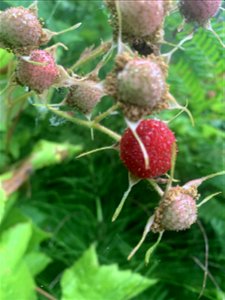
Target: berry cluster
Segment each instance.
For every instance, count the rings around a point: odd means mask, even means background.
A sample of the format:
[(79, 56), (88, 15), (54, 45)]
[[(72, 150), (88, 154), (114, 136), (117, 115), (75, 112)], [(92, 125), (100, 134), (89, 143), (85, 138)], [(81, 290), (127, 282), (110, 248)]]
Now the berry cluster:
[[(205, 180), (214, 176), (224, 174), (224, 172), (211, 175), (188, 183), (183, 186), (172, 187), (175, 159), (178, 149), (175, 136), (164, 121), (146, 118), (162, 110), (181, 107), (170, 93), (169, 86), (166, 82), (169, 65), (170, 54), (161, 54), (160, 47), (164, 42), (164, 22), (166, 17), (174, 8), (174, 1), (164, 0), (142, 1), (105, 0), (105, 2), (110, 12), (110, 21), (113, 28), (114, 38), (109, 47), (103, 44), (102, 49), (107, 53), (99, 64), (92, 72), (82, 77), (56, 64), (55, 59), (55, 49), (57, 45), (40, 51), (40, 47), (48, 42), (52, 36), (59, 34), (45, 30), (38, 18), (37, 8), (34, 4), (28, 8), (20, 7), (10, 8), (0, 13), (0, 46), (15, 53), (18, 62), (15, 73), (16, 82), (36, 92), (40, 98), (52, 87), (66, 87), (68, 92), (61, 105), (77, 110), (88, 117), (88, 121), (81, 120), (71, 117), (71, 111), (67, 113), (51, 107), (51, 111), (76, 123), (88, 127), (98, 129), (116, 139), (119, 145), (120, 158), (129, 171), (129, 187), (114, 215), (112, 220), (116, 219), (132, 186), (142, 179), (148, 180), (158, 192), (161, 200), (153, 215), (148, 222), (141, 241), (128, 257), (131, 258), (140, 246), (149, 231), (162, 233), (166, 230), (173, 230), (177, 231), (188, 229), (197, 219), (197, 205), (196, 201), (199, 197), (197, 187)], [(187, 0), (180, 0), (177, 7), (186, 22), (192, 22), (209, 29), (210, 18), (218, 12), (221, 5), (221, 0), (210, 1), (204, 0), (191, 1)], [(128, 127), (122, 137), (100, 124), (101, 120), (116, 108), (120, 108)], [(92, 120), (92, 111), (104, 95), (109, 95), (114, 98), (115, 104), (113, 108)], [(114, 59), (114, 67), (107, 75), (104, 81), (99, 80), (98, 72), (105, 62), (107, 54), (112, 54), (116, 47), (117, 53)], [(160, 179), (168, 182), (164, 192), (159, 185)], [(170, 169), (172, 175), (162, 178)], [(79, 24), (70, 28), (75, 29)]]

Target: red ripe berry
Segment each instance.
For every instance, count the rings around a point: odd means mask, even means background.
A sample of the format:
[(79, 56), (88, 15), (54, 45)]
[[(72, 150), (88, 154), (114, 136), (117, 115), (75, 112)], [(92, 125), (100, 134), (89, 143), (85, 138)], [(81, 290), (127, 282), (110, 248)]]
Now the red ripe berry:
[[(27, 86), (31, 89), (39, 93), (41, 93), (45, 90), (51, 87), (56, 81), (58, 77), (59, 73), (57, 66), (51, 54), (44, 50), (35, 50), (31, 52), (30, 57), (31, 62), (28, 62), (22, 59), (20, 59), (16, 72), (17, 81), (22, 85)], [(44, 63), (42, 64), (35, 64), (31, 61), (39, 63)]]
[(181, 13), (185, 18), (187, 22), (191, 22), (194, 21), (200, 24), (200, 25), (204, 25), (207, 21), (217, 13), (221, 5), (222, 0), (181, 0), (180, 3), (180, 9)]
[(149, 168), (146, 170), (146, 166), (143, 153), (141, 149), (140, 145), (131, 130), (127, 129), (122, 137), (120, 144), (120, 155), (121, 159), (132, 174), (140, 178), (151, 178), (160, 176), (166, 173), (171, 168), (171, 164), (173, 144), (175, 143), (175, 137), (172, 131), (162, 121), (154, 120), (142, 120), (136, 130), (137, 133), (145, 148), (149, 158)]

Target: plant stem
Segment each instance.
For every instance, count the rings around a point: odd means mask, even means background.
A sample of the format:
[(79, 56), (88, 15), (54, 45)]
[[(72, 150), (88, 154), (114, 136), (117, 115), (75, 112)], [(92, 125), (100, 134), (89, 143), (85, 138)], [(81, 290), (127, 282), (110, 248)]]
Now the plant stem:
[(85, 156), (90, 155), (97, 152), (107, 150), (111, 149), (109, 150), (116, 150), (116, 147), (113, 145), (110, 146), (107, 146), (99, 148), (85, 152), (81, 154), (76, 157), (78, 159)]
[(46, 299), (53, 300), (57, 300), (57, 299), (47, 292), (39, 287), (36, 287), (35, 289), (39, 294), (43, 295)]
[(121, 137), (120, 135), (108, 128), (100, 124), (92, 122), (89, 123), (93, 124), (89, 127), (94, 128), (106, 134), (118, 142), (120, 141)]
[(104, 133), (112, 138), (118, 142), (120, 141), (121, 137), (120, 135), (113, 131), (108, 128), (107, 128), (100, 124), (93, 121), (89, 121), (83, 120), (69, 116), (69, 115), (63, 112), (50, 107), (51, 106), (47, 106), (47, 108), (55, 114), (69, 121), (78, 125), (84, 126), (84, 127), (96, 129)]
[(108, 116), (119, 107), (119, 103), (117, 103), (111, 107), (106, 111), (97, 116), (94, 120), (94, 122), (98, 123), (102, 120)]
[(27, 100), (27, 98), (31, 97), (29, 96), (34, 96), (35, 94), (35, 92), (33, 91), (29, 91), (31, 92), (28, 92), (22, 95), (14, 100), (14, 105), (21, 101), (26, 100)]
[(164, 195), (164, 192), (160, 187), (154, 180), (148, 179), (147, 180), (161, 197)]
[(78, 60), (70, 69), (72, 71), (78, 69), (81, 65), (85, 64), (90, 61), (103, 54), (109, 50), (112, 44), (111, 42), (106, 42), (100, 45), (100, 46), (89, 53), (90, 54), (85, 55)]

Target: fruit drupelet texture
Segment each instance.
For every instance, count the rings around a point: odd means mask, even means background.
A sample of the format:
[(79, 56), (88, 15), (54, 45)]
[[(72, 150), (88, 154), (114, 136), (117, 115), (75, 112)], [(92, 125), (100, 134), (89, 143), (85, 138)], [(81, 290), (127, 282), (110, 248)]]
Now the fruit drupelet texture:
[(172, 231), (179, 231), (188, 229), (196, 222), (198, 213), (197, 208), (196, 201), (199, 197), (196, 185), (187, 189), (180, 186), (176, 186), (169, 189), (163, 197), (158, 207), (156, 208), (154, 222), (151, 229), (154, 232), (160, 232), (165, 230)]
[(195, 222), (197, 218), (197, 210), (196, 201), (189, 195), (183, 193), (179, 193), (176, 197), (176, 198), (166, 205), (165, 204), (164, 209), (162, 212), (162, 219), (161, 224), (165, 230), (174, 230), (176, 231), (188, 229)]
[(161, 68), (156, 61), (150, 59), (134, 59), (127, 63), (123, 71), (118, 74), (118, 90), (121, 100), (126, 103), (134, 104), (138, 106), (146, 106), (151, 109), (152, 109), (161, 102), (164, 95), (166, 91), (165, 76)]
[(140, 1), (126, 1), (120, 0), (119, 3), (120, 11), (121, 9), (123, 31), (138, 37), (138, 38), (143, 37), (149, 36), (155, 33), (161, 26), (163, 22), (165, 14), (164, 7), (164, 0), (148, 1), (150, 0)]
[[(54, 59), (51, 54), (50, 54), (44, 50), (35, 50), (31, 52), (30, 58), (31, 62), (23, 61), (25, 60), (21, 59), (20, 60), (17, 67), (16, 74), (17, 80), (21, 85), (28, 86), (30, 89), (40, 93), (49, 88), (55, 83), (57, 79), (59, 74), (57, 66)], [(40, 63), (43, 63), (43, 65), (36, 65), (32, 63), (32, 61)]]
[(6, 48), (8, 48), (14, 51), (20, 48), (28, 48), (35, 49), (39, 47), (42, 34), (42, 27), (37, 17), (33, 12), (28, 9), (21, 7), (13, 7), (6, 10), (0, 14), (0, 43)]
[(85, 114), (90, 114), (93, 109), (100, 100), (104, 95), (104, 93), (103, 89), (99, 84), (92, 80), (87, 80), (85, 81), (79, 83), (79, 84), (71, 86), (71, 87), (67, 96), (66, 101), (67, 105), (78, 110), (79, 111)]
[(123, 135), (120, 144), (120, 155), (121, 159), (131, 173), (137, 177), (142, 178), (151, 178), (160, 176), (164, 174), (171, 169), (171, 163), (173, 148), (175, 141), (175, 137), (172, 131), (168, 128), (166, 124), (161, 121), (155, 120), (142, 120), (136, 130), (137, 133), (143, 144), (144, 145), (148, 155), (150, 163), (150, 167), (146, 170), (146, 166), (143, 153), (137, 140), (130, 129), (127, 129)]

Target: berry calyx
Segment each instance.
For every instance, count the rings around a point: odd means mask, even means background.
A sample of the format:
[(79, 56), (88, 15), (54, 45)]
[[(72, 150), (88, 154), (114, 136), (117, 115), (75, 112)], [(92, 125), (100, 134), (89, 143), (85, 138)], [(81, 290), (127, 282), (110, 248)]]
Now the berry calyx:
[(120, 155), (121, 159), (128, 169), (132, 174), (139, 178), (151, 178), (160, 176), (164, 174), (170, 170), (171, 166), (172, 152), (173, 146), (176, 141), (173, 132), (168, 128), (166, 124), (161, 121), (155, 120), (142, 120), (136, 130), (136, 132), (144, 146), (148, 156), (149, 162), (149, 167), (146, 167), (144, 156), (141, 148), (131, 129), (127, 129), (123, 135), (120, 144)]
[[(16, 76), (18, 83), (22, 85), (27, 86), (32, 90), (37, 91), (35, 92), (41, 93), (45, 90), (49, 88), (58, 80), (59, 74), (58, 68), (52, 55), (44, 50), (33, 50), (30, 55), (30, 62), (26, 61), (22, 58), (20, 58), (16, 71)], [(35, 62), (38, 63), (39, 64), (35, 64)]]
[(126, 117), (130, 120), (135, 121), (139, 120), (143, 117), (159, 111), (168, 107), (169, 95), (168, 89), (169, 90), (166, 80), (168, 65), (159, 57), (153, 55), (143, 58), (136, 56), (132, 56), (126, 52), (117, 56), (115, 68), (108, 76), (106, 80), (106, 87), (109, 95), (113, 96), (116, 100), (120, 102), (123, 111)]
[(2, 47), (12, 50), (13, 52), (22, 54), (29, 53), (31, 49), (36, 49), (40, 46), (41, 42), (42, 34), (42, 27), (37, 17), (33, 11), (29, 9), (22, 7), (12, 7), (0, 13), (0, 43)]

